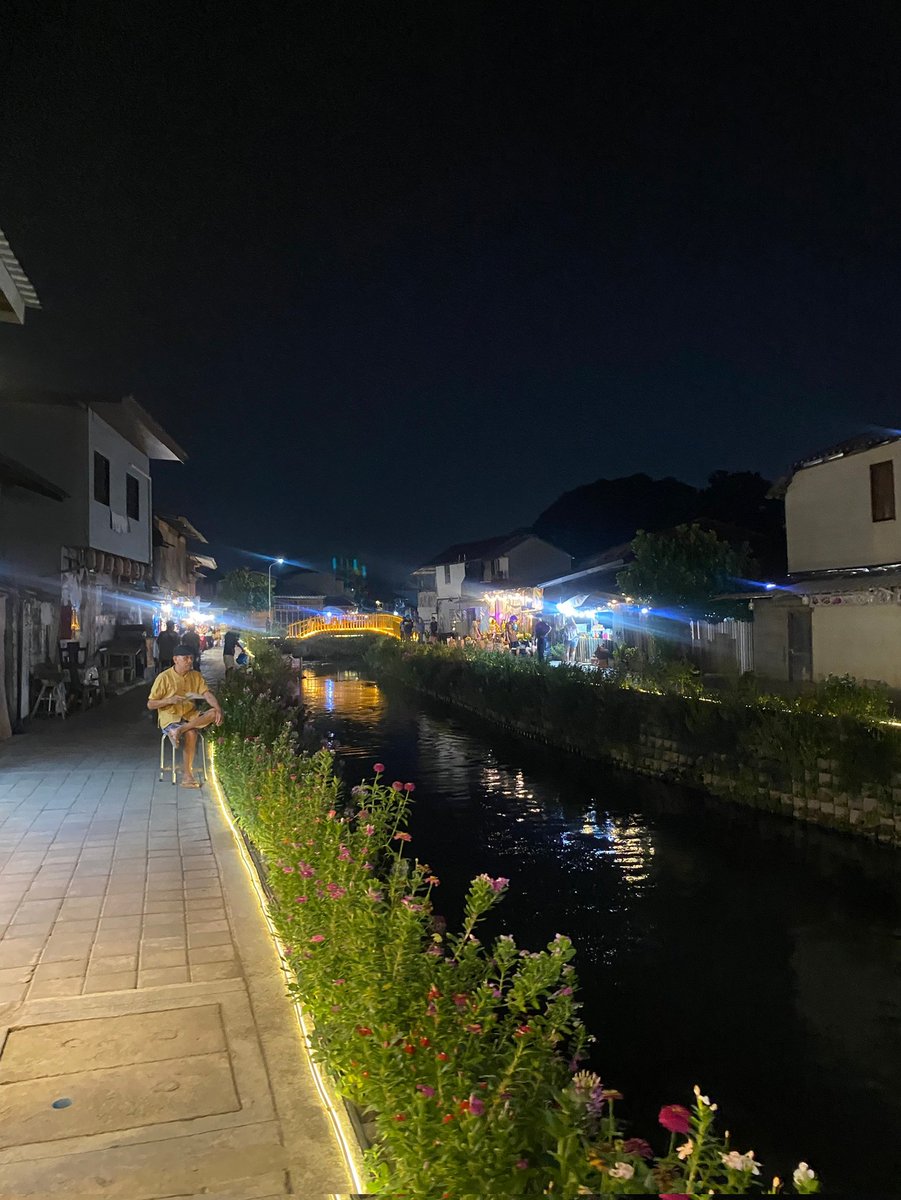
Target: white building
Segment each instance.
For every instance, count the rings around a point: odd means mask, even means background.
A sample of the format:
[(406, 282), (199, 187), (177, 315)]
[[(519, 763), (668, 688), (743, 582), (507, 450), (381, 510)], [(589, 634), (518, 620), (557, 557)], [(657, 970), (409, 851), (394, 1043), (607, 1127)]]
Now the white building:
[(14, 582), (21, 596), (21, 651), (25, 681), (15, 700), (17, 719), (28, 713), (28, 670), (42, 661), (57, 663), (59, 642), (80, 642), (89, 660), (100, 646), (111, 641), (117, 625), (138, 623), (146, 616), (148, 593), (152, 584), (152, 496), (150, 466), (152, 460), (185, 461), (185, 453), (133, 398), (65, 394), (26, 390), (0, 391), (0, 423), (4, 450), (23, 467), (61, 492), (64, 497), (58, 504), (20, 487), (4, 493), (0, 505), (0, 560), (3, 577)]
[(775, 588), (754, 600), (755, 670), (764, 677), (797, 682), (822, 679), (830, 675), (851, 675), (861, 681), (882, 681), (901, 689), (901, 519), (896, 490), (901, 479), (901, 434), (887, 432), (853, 439), (800, 462), (779, 488), (784, 491), (789, 575), (787, 588)]
[(543, 580), (570, 571), (572, 563), (571, 555), (527, 530), (517, 530), (512, 533), (474, 542), (456, 544), (447, 548), (413, 573), (419, 587), (418, 602), (419, 615), (427, 623), (436, 615), (441, 633), (467, 629), (481, 607), (486, 593), (505, 589), (534, 588)]

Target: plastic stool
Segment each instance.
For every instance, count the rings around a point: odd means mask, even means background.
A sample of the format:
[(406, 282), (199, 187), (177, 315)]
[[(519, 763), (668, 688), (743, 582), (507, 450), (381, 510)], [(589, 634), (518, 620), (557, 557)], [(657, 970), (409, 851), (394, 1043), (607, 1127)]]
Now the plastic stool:
[[(159, 780), (162, 781), (167, 770), (171, 773), (171, 783), (174, 787), (176, 783), (176, 748), (167, 734), (163, 733), (161, 737), (160, 751)], [(205, 784), (207, 780), (207, 774), (204, 738), (202, 732), (198, 730), (197, 735), (199, 745), (202, 779)], [(165, 760), (167, 744), (171, 751), (171, 761), (168, 769)]]

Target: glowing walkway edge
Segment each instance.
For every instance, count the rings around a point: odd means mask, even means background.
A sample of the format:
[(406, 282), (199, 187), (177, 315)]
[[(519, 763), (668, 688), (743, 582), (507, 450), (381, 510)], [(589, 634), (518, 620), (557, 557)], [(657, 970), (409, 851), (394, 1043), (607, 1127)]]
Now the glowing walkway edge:
[[(292, 997), (291, 1001), (306, 1052), (308, 1063), (324, 1110), (328, 1116), (338, 1145), (356, 1192), (363, 1195), (367, 1195), (360, 1159), (360, 1148), (349, 1121), (335, 1097), (329, 1081), (322, 1073), (313, 1055), (312, 1044), (303, 1010), (298, 1001)], [(256, 866), (248, 852), (244, 838), (234, 820), (215, 768), (215, 747), (211, 745), (209, 757), (209, 774), (220, 809), (230, 830), (246, 872), (257, 898), (261, 913), (278, 952), (281, 967), (287, 983), (293, 983), (292, 975), (286, 959), (285, 949), (269, 915), (266, 896), (262, 888)], [(341, 1200), (342, 1194), (332, 1193), (333, 1200)]]

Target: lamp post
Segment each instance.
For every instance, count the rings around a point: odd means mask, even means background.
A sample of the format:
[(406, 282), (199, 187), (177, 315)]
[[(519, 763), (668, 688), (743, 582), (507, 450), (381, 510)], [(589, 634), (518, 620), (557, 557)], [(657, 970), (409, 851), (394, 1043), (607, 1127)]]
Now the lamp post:
[(285, 562), (283, 557), (278, 557), (269, 565), (268, 572), (268, 607), (267, 632), (271, 632), (272, 620), (272, 583), (271, 574), (272, 570), (275, 565), (281, 565)]

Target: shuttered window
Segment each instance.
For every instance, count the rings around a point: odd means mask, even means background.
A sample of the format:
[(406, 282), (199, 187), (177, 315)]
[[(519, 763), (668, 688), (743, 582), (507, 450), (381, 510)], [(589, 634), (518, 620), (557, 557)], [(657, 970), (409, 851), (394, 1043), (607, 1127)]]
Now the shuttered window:
[(895, 499), (893, 461), (890, 460), (872, 464), (870, 468), (871, 499), (872, 521), (877, 522), (895, 519)]
[(110, 502), (110, 467), (109, 460), (100, 453), (95, 451), (94, 459), (93, 493), (95, 501), (108, 506)]
[(127, 472), (126, 477), (126, 513), (129, 518), (136, 521), (140, 520), (140, 493), (139, 480)]

